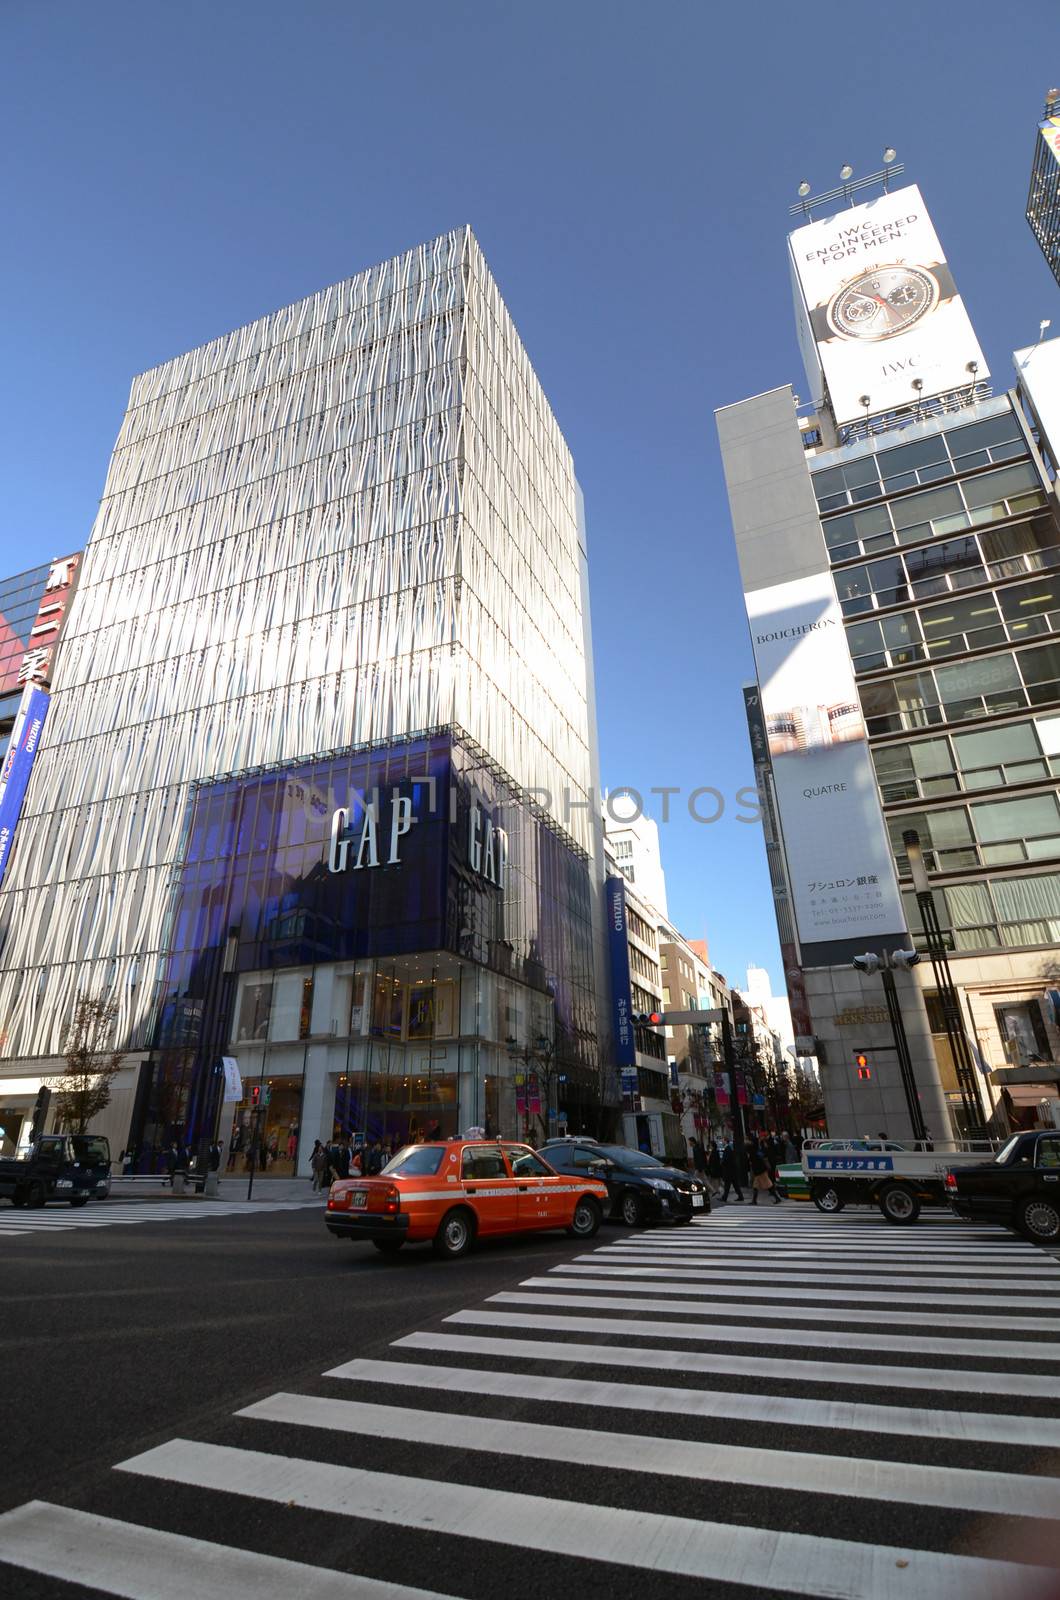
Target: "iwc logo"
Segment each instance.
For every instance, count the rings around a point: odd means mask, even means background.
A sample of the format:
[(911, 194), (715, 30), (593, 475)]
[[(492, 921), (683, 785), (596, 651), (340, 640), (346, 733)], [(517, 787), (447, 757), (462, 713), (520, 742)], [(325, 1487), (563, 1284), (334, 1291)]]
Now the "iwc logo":
[(930, 313), (939, 303), (941, 292), (939, 280), (926, 268), (894, 264), (874, 268), (859, 275), (837, 291), (827, 306), (826, 319), (830, 331), (842, 337), (867, 341), (880, 341), (904, 333)]

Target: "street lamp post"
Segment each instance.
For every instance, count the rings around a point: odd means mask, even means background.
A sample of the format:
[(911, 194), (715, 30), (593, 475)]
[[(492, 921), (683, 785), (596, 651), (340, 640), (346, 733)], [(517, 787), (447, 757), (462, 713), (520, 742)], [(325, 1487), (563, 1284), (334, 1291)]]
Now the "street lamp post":
[(967, 1132), (973, 1138), (982, 1136), (986, 1120), (972, 1053), (966, 1033), (959, 999), (952, 977), (933, 893), (930, 884), (918, 833), (913, 829), (903, 832), (902, 841), (909, 863), (915, 893), (957, 1080)]

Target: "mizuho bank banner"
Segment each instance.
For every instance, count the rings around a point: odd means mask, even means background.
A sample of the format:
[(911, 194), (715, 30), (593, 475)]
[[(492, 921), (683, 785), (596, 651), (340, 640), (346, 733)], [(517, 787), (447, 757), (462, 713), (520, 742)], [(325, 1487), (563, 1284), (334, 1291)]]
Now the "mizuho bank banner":
[(802, 944), (903, 933), (905, 924), (889, 843), (881, 816), (862, 715), (839, 608), (830, 575), (824, 572), (748, 593), (746, 600), (797, 925)]
[(51, 697), (44, 691), (27, 685), (23, 693), (0, 775), (0, 883), (2, 883), (10, 858), (15, 833)]
[(789, 236), (799, 340), (810, 379), (819, 400), (821, 370), (838, 424), (969, 386), (990, 374), (917, 185), (911, 185), (797, 230)]

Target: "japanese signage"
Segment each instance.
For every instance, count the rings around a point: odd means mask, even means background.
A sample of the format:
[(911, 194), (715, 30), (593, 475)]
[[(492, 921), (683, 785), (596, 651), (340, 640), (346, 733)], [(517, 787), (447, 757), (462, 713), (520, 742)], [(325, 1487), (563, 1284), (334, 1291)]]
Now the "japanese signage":
[(904, 918), (866, 743), (864, 726), (842, 621), (830, 575), (824, 572), (748, 593), (746, 598), (796, 921), (801, 944), (904, 932)]
[[(76, 554), (52, 562), (45, 572), (43, 589), (37, 590), (16, 587), (3, 602), (3, 610), (0, 614), (0, 693), (8, 693), (25, 684), (49, 685), (51, 681), (56, 646), (73, 594), (80, 556)], [(23, 580), (14, 579), (4, 592)], [(26, 617), (27, 605), (36, 609)]]
[(620, 875), (606, 879), (606, 892), (610, 970), (615, 1048), (615, 1064), (621, 1067), (634, 1067), (636, 1063), (635, 1042), (631, 1011), (631, 990), (625, 897), (625, 879)]
[(968, 386), (990, 374), (917, 186), (911, 185), (796, 230), (789, 239), (799, 338), (815, 399), (819, 402), (822, 371), (837, 423), (841, 424)]
[(24, 690), (0, 776), (0, 884), (5, 875), (17, 826), (33, 765), (39, 745), (49, 704), (49, 695), (42, 690), (27, 686)]
[(807, 1155), (807, 1167), (810, 1172), (823, 1171), (839, 1173), (850, 1172), (889, 1172), (893, 1170), (893, 1158), (888, 1155), (851, 1155), (829, 1156)]
[(240, 1103), (243, 1098), (242, 1081), (237, 1059), (226, 1055), (222, 1060), (224, 1079), (224, 1090), (223, 1099), (224, 1103)]

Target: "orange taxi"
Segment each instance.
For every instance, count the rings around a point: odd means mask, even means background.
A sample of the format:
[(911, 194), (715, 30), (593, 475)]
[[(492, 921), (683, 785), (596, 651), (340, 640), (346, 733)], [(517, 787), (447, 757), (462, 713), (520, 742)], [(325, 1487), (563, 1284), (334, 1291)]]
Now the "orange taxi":
[(456, 1258), (468, 1250), (477, 1237), (564, 1228), (572, 1238), (589, 1238), (596, 1234), (609, 1198), (606, 1186), (595, 1178), (557, 1174), (530, 1146), (507, 1141), (478, 1139), (409, 1145), (400, 1150), (377, 1177), (339, 1179), (330, 1187), (325, 1224), (334, 1235), (369, 1240), (382, 1252), (394, 1252), (407, 1243), (430, 1242), (439, 1255)]

